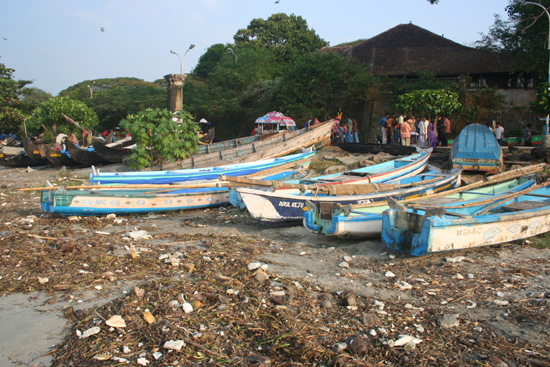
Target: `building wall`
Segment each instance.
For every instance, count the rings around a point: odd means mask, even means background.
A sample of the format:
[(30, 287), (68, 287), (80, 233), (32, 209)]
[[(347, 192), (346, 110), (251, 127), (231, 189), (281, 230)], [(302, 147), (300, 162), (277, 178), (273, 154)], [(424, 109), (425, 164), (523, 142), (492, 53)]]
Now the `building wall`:
[(536, 89), (500, 89), (497, 91), (505, 97), (505, 102), (506, 106), (513, 108), (514, 107), (527, 107), (531, 103), (536, 101)]

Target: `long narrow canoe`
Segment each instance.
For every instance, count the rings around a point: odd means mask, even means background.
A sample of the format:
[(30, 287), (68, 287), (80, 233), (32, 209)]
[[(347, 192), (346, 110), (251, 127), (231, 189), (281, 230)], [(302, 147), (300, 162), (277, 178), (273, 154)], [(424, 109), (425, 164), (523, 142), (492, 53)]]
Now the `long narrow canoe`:
[(44, 144), (38, 146), (41, 156), (47, 160), (51, 164), (56, 167), (67, 166), (78, 165), (79, 163), (72, 159), (67, 151), (63, 150), (59, 150), (53, 149), (50, 145)]
[[(228, 187), (190, 187), (202, 185), (197, 185), (187, 185), (191, 188), (176, 189), (168, 186), (161, 188), (130, 188), (111, 185), (85, 189), (69, 189), (59, 188), (55, 190), (41, 190), (41, 206), (44, 211), (64, 215), (80, 215), (84, 216), (114, 214), (140, 214), (154, 212), (162, 212), (202, 208), (224, 205), (229, 203)], [(286, 169), (266, 176), (265, 179), (272, 180), (284, 179), (296, 173), (297, 169)]]
[(311, 158), (316, 152), (305, 152), (278, 158), (269, 159), (255, 162), (245, 163), (214, 167), (166, 171), (115, 172), (100, 172), (95, 170), (90, 175), (90, 182), (96, 184), (166, 184), (179, 182), (217, 179), (220, 175), (233, 176), (243, 176), (258, 172), (263, 170), (298, 161)]
[(37, 144), (27, 137), (24, 137), (22, 140), (24, 151), (25, 149), (25, 154), (32, 160), (38, 162), (38, 164), (47, 164), (49, 163), (46, 159), (42, 157), (40, 153), (39, 146), (41, 144)]
[[(390, 208), (386, 202), (375, 205), (370, 205), (366, 207), (352, 210), (348, 207), (340, 207), (326, 208), (312, 207), (309, 211), (305, 213), (304, 225), (309, 229), (317, 233), (321, 233), (331, 236), (341, 236), (359, 238), (368, 238), (375, 237), (380, 238), (382, 230), (382, 213)], [(434, 195), (428, 195), (420, 201), (445, 200), (459, 201), (484, 196), (493, 195), (497, 193), (510, 191), (528, 187), (534, 183), (533, 179), (520, 182), (515, 180), (509, 182), (476, 189), (458, 192), (444, 197), (444, 199), (429, 198)], [(449, 187), (443, 187), (432, 192), (437, 193), (444, 193), (446, 189), (453, 189)], [(396, 200), (400, 199), (392, 198)]]
[(208, 150), (205, 153), (200, 149), (198, 153), (187, 159), (174, 162), (166, 162), (162, 164), (165, 169), (182, 169), (208, 167), (238, 163), (251, 162), (279, 157), (299, 151), (303, 148), (307, 148), (311, 146), (319, 148), (327, 144), (330, 138), (331, 127), (334, 121), (330, 120), (325, 122), (291, 132), (286, 131), (267, 136), (262, 136), (259, 141), (255, 138), (244, 138), (233, 141), (227, 146), (224, 142), (213, 144), (199, 148)]
[(465, 170), (482, 171), (493, 173), (497, 173), (501, 171), (503, 167), (503, 156), (502, 149), (492, 132), (487, 126), (479, 124), (470, 124), (465, 127), (454, 141), (451, 150), (451, 161), (453, 167), (461, 167)]
[(93, 138), (93, 147), (95, 152), (103, 159), (109, 162), (114, 163), (123, 163), (132, 152), (131, 147), (136, 143), (130, 138), (125, 138), (118, 141), (114, 143), (105, 144), (104, 140), (96, 138)]
[(550, 231), (550, 182), (513, 193), (503, 194), (491, 198), (483, 197), (460, 203), (444, 203), (438, 204), (431, 202), (408, 208), (398, 203), (390, 203), (391, 209), (383, 213), (383, 225), (382, 240), (391, 249), (408, 251), (412, 256), (420, 256), (427, 253), (464, 249), (498, 244), (527, 238)]
[(25, 153), (24, 148), (4, 146), (0, 150), (0, 165), (7, 167), (23, 167), (40, 165), (41, 163), (33, 160), (28, 157)]
[[(293, 222), (303, 220), (303, 209), (308, 201), (331, 203), (355, 204), (379, 200), (383, 200), (390, 190), (380, 190), (369, 194), (359, 195), (333, 196), (308, 192), (302, 194), (286, 189), (279, 189), (271, 192), (264, 190), (248, 188), (235, 188), (230, 195), (231, 201), (234, 206), (241, 206), (241, 202), (245, 205), (250, 214), (257, 220), (265, 222)], [(294, 181), (285, 181), (280, 186), (284, 187), (286, 183), (310, 186), (315, 185), (324, 186), (346, 184), (374, 184), (401, 177), (405, 178), (416, 175), (425, 169), (431, 151), (419, 153), (405, 158), (382, 163), (378, 165), (362, 168), (338, 174), (322, 176)], [(393, 191), (394, 196), (399, 194)]]
[(100, 156), (96, 153), (93, 147), (87, 148), (82, 147), (78, 147), (67, 140), (65, 144), (71, 158), (80, 164), (87, 166), (106, 164), (111, 163)]
[(402, 155), (408, 155), (413, 154), (417, 149), (413, 146), (405, 146), (389, 144), (362, 143), (361, 143), (341, 143), (337, 145), (342, 149), (349, 152), (356, 153), (366, 153), (377, 154), (382, 152), (397, 156)]

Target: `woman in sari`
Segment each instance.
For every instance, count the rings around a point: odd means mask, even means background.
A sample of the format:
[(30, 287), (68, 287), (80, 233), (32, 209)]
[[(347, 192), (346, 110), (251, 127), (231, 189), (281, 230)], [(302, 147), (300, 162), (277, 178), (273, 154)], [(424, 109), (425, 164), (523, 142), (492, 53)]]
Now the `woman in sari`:
[(428, 127), (428, 146), (432, 145), (434, 152), (438, 144), (438, 140), (437, 135), (435, 123), (432, 121), (430, 121)]

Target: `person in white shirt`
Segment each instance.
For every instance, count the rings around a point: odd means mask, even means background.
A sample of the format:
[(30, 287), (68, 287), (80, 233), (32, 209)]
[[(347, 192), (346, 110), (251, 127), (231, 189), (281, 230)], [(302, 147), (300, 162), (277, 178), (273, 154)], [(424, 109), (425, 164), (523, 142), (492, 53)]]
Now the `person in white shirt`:
[(427, 144), (428, 128), (428, 123), (425, 117), (423, 115), (419, 122), (417, 130), (418, 135), (418, 139), (417, 143), (420, 148), (425, 148)]
[(499, 123), (496, 123), (496, 126), (494, 130), (494, 135), (499, 144), (499, 145), (503, 145), (503, 141), (504, 129)]

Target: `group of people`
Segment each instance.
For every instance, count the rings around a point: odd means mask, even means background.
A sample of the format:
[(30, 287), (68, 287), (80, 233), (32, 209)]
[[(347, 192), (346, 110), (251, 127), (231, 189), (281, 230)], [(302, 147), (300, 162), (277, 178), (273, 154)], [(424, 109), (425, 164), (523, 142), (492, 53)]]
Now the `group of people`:
[(332, 127), (331, 140), (333, 145), (337, 145), (341, 143), (359, 143), (359, 130), (357, 120), (348, 118), (344, 122), (339, 115), (340, 119), (336, 119), (336, 120)]
[(448, 146), (448, 138), (451, 132), (451, 122), (448, 116), (438, 116), (433, 120), (426, 119), (426, 117), (416, 118), (412, 115), (405, 116), (403, 113), (399, 115), (386, 113), (378, 122), (380, 129), (379, 142), (382, 144), (390, 144), (408, 146), (412, 144), (416, 144), (420, 147), (424, 148), (432, 146), (435, 151), (437, 146)]

